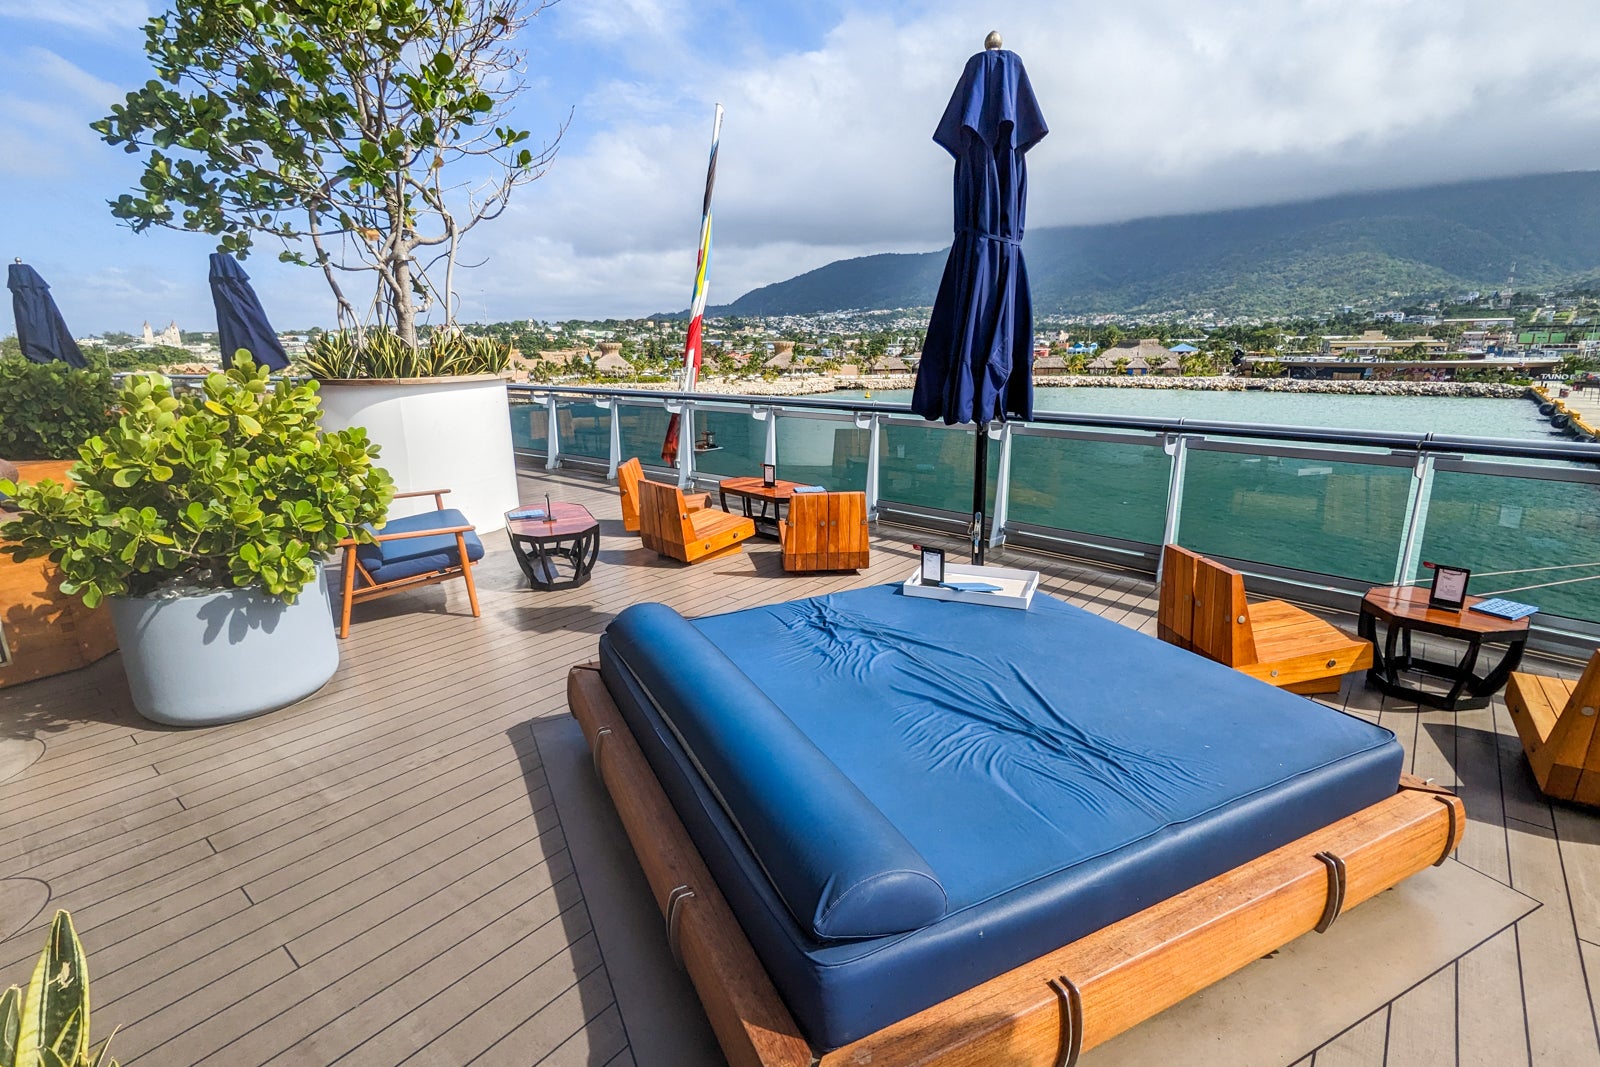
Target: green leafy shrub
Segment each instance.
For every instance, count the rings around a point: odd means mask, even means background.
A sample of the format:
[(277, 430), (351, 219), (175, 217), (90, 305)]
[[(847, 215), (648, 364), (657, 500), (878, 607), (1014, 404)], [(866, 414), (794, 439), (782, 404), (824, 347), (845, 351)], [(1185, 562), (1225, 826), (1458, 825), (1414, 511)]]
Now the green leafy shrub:
[(0, 359), (0, 457), (11, 459), (71, 459), (83, 442), (107, 429), (113, 421), (111, 410), (117, 397), (110, 373), (104, 370), (81, 370), (61, 362), (39, 364), (19, 356)]
[(49, 557), (62, 571), (64, 592), (77, 594), (92, 608), (106, 595), (146, 595), (167, 584), (207, 588), (254, 587), (291, 603), (316, 574), (317, 561), (347, 537), (367, 538), (360, 524), (380, 521), (393, 494), (393, 479), (373, 462), (379, 452), (361, 427), (326, 433), (319, 429), (321, 411), (315, 382), (268, 381), (269, 370), (243, 358), (228, 371), (209, 374), (201, 390), (175, 395), (167, 378), (152, 374), (131, 375), (118, 396), (115, 425), (83, 444), (67, 487), (46, 479), (22, 488), (0, 481), (23, 511), (5, 528), (14, 560)]
[(91, 1045), (89, 982), (85, 955), (67, 911), (58, 909), (51, 927), (50, 937), (37, 962), (26, 992), (13, 984), (0, 995), (0, 1067), (119, 1067), (109, 1056), (110, 1036), (96, 1052)]
[(511, 344), (488, 337), (469, 336), (453, 331), (435, 330), (424, 345), (410, 347), (392, 330), (378, 329), (362, 332), (342, 331), (325, 334), (315, 339), (296, 362), (297, 370), (316, 379), (405, 378), (498, 374), (509, 368)]

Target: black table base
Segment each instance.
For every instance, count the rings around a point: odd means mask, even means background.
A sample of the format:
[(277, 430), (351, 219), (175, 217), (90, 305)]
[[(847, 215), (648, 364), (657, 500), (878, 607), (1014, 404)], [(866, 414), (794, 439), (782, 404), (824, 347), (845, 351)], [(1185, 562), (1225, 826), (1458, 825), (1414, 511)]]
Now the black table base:
[[(1411, 637), (1414, 629), (1438, 633), (1399, 620), (1389, 623), (1383, 644), (1376, 639), (1376, 617), (1364, 610), (1358, 617), (1358, 635), (1374, 645), (1373, 665), (1366, 673), (1367, 682), (1385, 694), (1414, 701), (1422, 705), (1452, 711), (1483, 706), (1506, 685), (1509, 676), (1520, 664), (1527, 641), (1527, 631), (1511, 635), (1500, 662), (1483, 675), (1474, 674), (1486, 635), (1465, 631), (1439, 634), (1463, 642), (1467, 645), (1460, 660), (1453, 662), (1413, 655)], [(1449, 688), (1444, 694), (1401, 683), (1400, 674), (1409, 671), (1431, 676), (1449, 684)]]
[[(743, 516), (751, 519), (757, 534), (766, 538), (778, 539), (780, 535), (778, 523), (784, 517), (784, 508), (780, 501), (764, 498), (754, 498), (745, 494), (736, 494), (741, 501)], [(727, 492), (719, 490), (719, 502), (722, 510), (729, 511)], [(755, 509), (755, 504), (759, 504), (759, 510)]]
[(579, 587), (589, 580), (599, 549), (599, 529), (597, 525), (576, 534), (537, 536), (507, 532), (512, 549), (522, 570), (532, 587), (543, 590), (553, 590)]

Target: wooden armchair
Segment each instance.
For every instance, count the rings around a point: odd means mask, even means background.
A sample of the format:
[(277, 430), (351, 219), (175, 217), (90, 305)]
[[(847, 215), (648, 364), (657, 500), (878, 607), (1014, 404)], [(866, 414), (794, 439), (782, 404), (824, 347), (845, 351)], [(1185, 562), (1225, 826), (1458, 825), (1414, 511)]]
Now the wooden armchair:
[(1577, 681), (1521, 672), (1511, 673), (1506, 692), (1506, 702), (1540, 789), (1552, 798), (1590, 805), (1600, 805), (1600, 730), (1595, 729), (1600, 707), (1600, 649), (1592, 655), (1582, 675)]
[[(636, 533), (640, 528), (638, 496), (638, 485), (644, 478), (642, 463), (634, 456), (618, 466), (617, 481), (621, 502), (621, 510), (624, 529)], [(696, 511), (709, 507), (709, 493), (685, 493), (684, 499), (687, 510)]]
[(870, 537), (864, 492), (831, 492), (827, 493), (795, 493), (789, 502), (788, 517), (778, 522), (784, 570), (792, 571), (858, 570), (869, 566)]
[(1372, 666), (1374, 650), (1368, 642), (1352, 637), (1306, 611), (1279, 600), (1248, 604), (1242, 577), (1238, 572), (1171, 543), (1164, 550), (1158, 612), (1158, 637), (1274, 685), (1302, 694), (1338, 692), (1342, 675)]
[(483, 557), (484, 548), (472, 525), (459, 510), (444, 507), (442, 497), (449, 489), (396, 493), (395, 499), (433, 495), (437, 510), (390, 520), (374, 530), (375, 542), (359, 544), (353, 539), (344, 540), (343, 591), (339, 637), (348, 636), (352, 606), (356, 603), (459, 577), (464, 579), (474, 617), (481, 615), (471, 565)]
[(755, 527), (751, 519), (711, 508), (692, 511), (688, 508), (684, 494), (676, 487), (641, 479), (639, 483), (640, 532), (643, 545), (661, 555), (687, 563), (716, 558), (742, 551), (742, 542), (755, 534)]

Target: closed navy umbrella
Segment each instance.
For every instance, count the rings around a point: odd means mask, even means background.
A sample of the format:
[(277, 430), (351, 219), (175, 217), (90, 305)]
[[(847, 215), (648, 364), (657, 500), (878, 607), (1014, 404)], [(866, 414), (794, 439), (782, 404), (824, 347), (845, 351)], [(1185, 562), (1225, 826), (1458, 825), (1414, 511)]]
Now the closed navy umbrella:
[(929, 419), (942, 419), (948, 424), (977, 423), (977, 442), (972, 535), (974, 563), (983, 563), (982, 529), (986, 499), (988, 421), (1032, 417), (1032, 322), (1030, 293), (1020, 243), (1023, 235), (1026, 194), (1025, 153), (1049, 132), (1019, 56), (1001, 48), (998, 32), (990, 34), (984, 51), (970, 58), (933, 138), (954, 156), (954, 239), (930, 319), (911, 403), (914, 411)]
[(8, 267), (8, 287), (11, 291), (16, 331), (23, 356), (35, 362), (46, 363), (59, 360), (80, 368), (88, 366), (86, 360), (67, 327), (49, 291), (49, 286), (33, 268), (18, 260)]
[(248, 350), (256, 363), (280, 371), (288, 366), (289, 360), (267, 318), (260, 302), (239, 262), (227, 253), (211, 253), (209, 279), (218, 321), (218, 337), (223, 367), (231, 367), (235, 353), (240, 349)]

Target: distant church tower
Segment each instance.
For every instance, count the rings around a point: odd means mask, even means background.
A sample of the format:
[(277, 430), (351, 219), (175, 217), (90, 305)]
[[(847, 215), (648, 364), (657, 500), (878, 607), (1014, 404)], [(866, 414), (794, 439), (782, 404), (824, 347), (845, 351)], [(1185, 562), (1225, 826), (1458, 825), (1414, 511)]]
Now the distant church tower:
[(150, 323), (146, 320), (143, 324), (142, 331), (142, 340), (145, 345), (149, 345), (154, 344), (155, 340)]
[(181, 332), (174, 319), (169, 324), (156, 339), (159, 344), (172, 347), (182, 347)]

